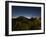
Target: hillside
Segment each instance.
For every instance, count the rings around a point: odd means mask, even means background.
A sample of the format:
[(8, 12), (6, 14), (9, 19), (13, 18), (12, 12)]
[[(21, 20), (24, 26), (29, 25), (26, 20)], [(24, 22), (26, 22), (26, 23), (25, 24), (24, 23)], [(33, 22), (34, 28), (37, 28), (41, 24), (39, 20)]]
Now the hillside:
[(33, 18), (33, 17), (30, 19), (27, 18), (23, 16), (19, 16), (18, 18), (12, 18), (12, 31), (16, 31), (25, 30), (37, 30), (41, 29), (41, 20), (36, 18)]

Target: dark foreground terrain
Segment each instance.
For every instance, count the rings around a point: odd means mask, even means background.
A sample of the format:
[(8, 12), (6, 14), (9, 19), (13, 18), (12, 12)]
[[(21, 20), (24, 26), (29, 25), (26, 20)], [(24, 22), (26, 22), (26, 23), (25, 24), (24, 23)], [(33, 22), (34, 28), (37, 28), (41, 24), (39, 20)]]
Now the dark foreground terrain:
[(21, 16), (17, 18), (12, 18), (12, 31), (16, 31), (27, 30), (40, 30), (41, 28), (41, 19), (39, 17), (39, 19), (31, 17), (33, 18), (30, 19), (26, 18), (26, 17)]

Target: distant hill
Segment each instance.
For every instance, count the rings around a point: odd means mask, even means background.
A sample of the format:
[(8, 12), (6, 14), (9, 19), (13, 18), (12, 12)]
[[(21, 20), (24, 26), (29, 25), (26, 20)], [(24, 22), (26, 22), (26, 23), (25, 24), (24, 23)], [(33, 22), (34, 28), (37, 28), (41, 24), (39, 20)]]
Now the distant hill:
[(30, 19), (32, 17), (24, 16), (14, 16), (11, 18), (15, 18), (22, 17)]
[[(38, 29), (36, 30), (40, 29), (41, 23), (40, 21), (42, 21), (36, 18), (33, 18), (33, 17), (29, 19), (23, 16), (20, 16), (16, 18), (12, 18), (12, 31), (21, 30), (34, 30)], [(34, 27), (34, 28), (33, 29), (33, 27)]]
[(27, 21), (33, 20), (40, 19), (40, 17), (34, 17), (36, 18), (33, 17), (29, 19), (29, 18), (22, 16), (20, 16), (14, 19), (22, 21), (23, 20), (29, 20)]
[(20, 21), (24, 20), (28, 20), (29, 19), (23, 16), (19, 16), (21, 17), (16, 18), (16, 20), (20, 20)]
[(14, 16), (11, 18), (16, 19), (22, 19), (20, 18), (26, 19), (30, 19), (35, 18), (33, 19), (37, 18), (35, 19), (41, 19), (41, 17), (33, 17), (21, 16)]

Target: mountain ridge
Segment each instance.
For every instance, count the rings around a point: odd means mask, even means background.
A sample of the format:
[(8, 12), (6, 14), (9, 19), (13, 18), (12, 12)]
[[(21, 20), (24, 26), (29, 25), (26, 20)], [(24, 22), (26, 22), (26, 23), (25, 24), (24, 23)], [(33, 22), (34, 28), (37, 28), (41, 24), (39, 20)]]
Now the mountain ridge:
[(20, 17), (29, 18), (27, 19), (35, 18), (39, 19), (41, 17), (33, 17), (21, 16), (14, 16), (11, 18), (16, 18)]

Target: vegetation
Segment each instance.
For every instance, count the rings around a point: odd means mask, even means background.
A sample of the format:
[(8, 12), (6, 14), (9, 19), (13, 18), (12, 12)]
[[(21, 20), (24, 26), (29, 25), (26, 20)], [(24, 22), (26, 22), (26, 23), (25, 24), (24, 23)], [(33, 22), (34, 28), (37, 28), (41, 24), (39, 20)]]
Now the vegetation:
[(26, 17), (21, 16), (17, 18), (12, 18), (12, 31), (16, 31), (25, 30), (40, 30), (41, 28), (41, 18), (37, 19), (38, 18), (33, 18), (33, 17), (30, 19), (26, 18)]

